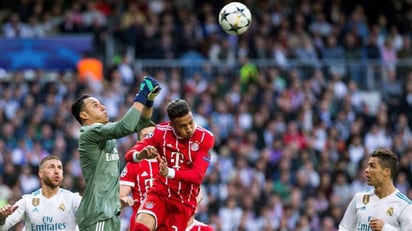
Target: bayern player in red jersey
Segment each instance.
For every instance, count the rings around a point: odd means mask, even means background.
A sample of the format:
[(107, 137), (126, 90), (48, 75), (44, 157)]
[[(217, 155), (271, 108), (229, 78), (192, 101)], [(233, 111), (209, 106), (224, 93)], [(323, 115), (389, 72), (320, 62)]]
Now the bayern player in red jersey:
[[(132, 229), (134, 225), (137, 212), (144, 199), (145, 199), (147, 190), (152, 186), (155, 174), (158, 174), (159, 170), (157, 159), (153, 158), (154, 159), (144, 159), (138, 163), (132, 162), (128, 162), (124, 168), (120, 176), (120, 191), (119, 195), (120, 199), (126, 202), (131, 206), (132, 206), (133, 212), (130, 218), (130, 229)], [(138, 139), (140, 140), (151, 137), (156, 126), (152, 125), (139, 131), (138, 135)], [(132, 197), (127, 196), (132, 192)]]
[(149, 190), (146, 199), (139, 210), (133, 230), (138, 231), (171, 230), (184, 231), (190, 218), (195, 212), (197, 204), (196, 198), (199, 192), (200, 186), (210, 162), (211, 154), (214, 143), (214, 137), (211, 132), (201, 127), (196, 125), (190, 108), (186, 101), (181, 99), (177, 99), (169, 103), (167, 107), (167, 112), (170, 122), (162, 123), (156, 126), (153, 136), (138, 143), (130, 150), (125, 155), (126, 161), (131, 162), (141, 162), (140, 156), (146, 156), (159, 155), (160, 174), (157, 174), (153, 185)]

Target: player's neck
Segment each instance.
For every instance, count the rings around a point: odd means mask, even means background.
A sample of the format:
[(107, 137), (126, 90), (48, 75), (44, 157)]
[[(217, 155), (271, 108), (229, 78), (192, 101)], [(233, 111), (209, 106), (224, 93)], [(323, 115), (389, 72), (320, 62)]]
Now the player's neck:
[(60, 188), (61, 187), (50, 188), (52, 187), (43, 186), (42, 189), (42, 193), (44, 197), (49, 198), (53, 196), (58, 193), (58, 192)]
[(384, 185), (376, 186), (375, 187), (375, 193), (379, 198), (383, 198), (393, 193), (396, 189), (393, 184), (382, 184)]
[(192, 216), (189, 220), (187, 224), (187, 227), (190, 227), (194, 222), (194, 217)]

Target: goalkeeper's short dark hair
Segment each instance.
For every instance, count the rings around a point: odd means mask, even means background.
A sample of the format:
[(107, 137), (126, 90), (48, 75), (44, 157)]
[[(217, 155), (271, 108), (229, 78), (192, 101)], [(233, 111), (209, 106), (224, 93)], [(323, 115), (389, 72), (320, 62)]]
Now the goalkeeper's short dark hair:
[(83, 109), (84, 104), (84, 100), (91, 97), (90, 95), (86, 94), (85, 94), (80, 97), (73, 103), (71, 108), (72, 114), (81, 125), (83, 125), (83, 123), (80, 117), (80, 113)]

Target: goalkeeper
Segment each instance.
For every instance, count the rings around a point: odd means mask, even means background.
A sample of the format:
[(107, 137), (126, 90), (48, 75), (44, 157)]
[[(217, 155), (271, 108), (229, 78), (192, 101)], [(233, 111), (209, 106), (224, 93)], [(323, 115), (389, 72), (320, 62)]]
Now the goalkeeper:
[[(153, 109), (152, 108), (154, 99), (159, 93), (161, 89), (157, 81), (150, 77), (145, 77), (140, 86), (140, 90), (136, 95), (132, 106), (120, 121), (110, 123), (106, 109), (97, 99), (89, 95), (84, 95), (77, 99), (72, 105), (72, 114), (81, 125), (79, 142), (78, 146), (80, 157), (80, 163), (85, 182), (85, 191), (76, 216), (80, 231), (86, 230), (113, 231), (120, 230), (120, 209), (122, 205), (126, 205), (127, 201), (119, 201), (119, 181), (120, 165), (119, 154), (117, 150), (116, 139), (138, 132), (142, 128), (146, 127), (150, 121)], [(150, 152), (141, 152), (146, 154), (140, 158), (153, 158)]]

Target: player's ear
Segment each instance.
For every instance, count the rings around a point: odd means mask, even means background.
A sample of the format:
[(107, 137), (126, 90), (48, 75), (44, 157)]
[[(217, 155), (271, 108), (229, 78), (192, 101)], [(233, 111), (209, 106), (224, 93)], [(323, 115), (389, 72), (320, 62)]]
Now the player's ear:
[(89, 117), (87, 112), (83, 111), (82, 110), (79, 114), (79, 116), (81, 119), (83, 121), (87, 119)]
[(38, 171), (38, 175), (41, 180), (43, 177), (43, 171), (41, 169)]
[(389, 168), (384, 168), (383, 170), (384, 176), (390, 176), (391, 174), (391, 169)]

